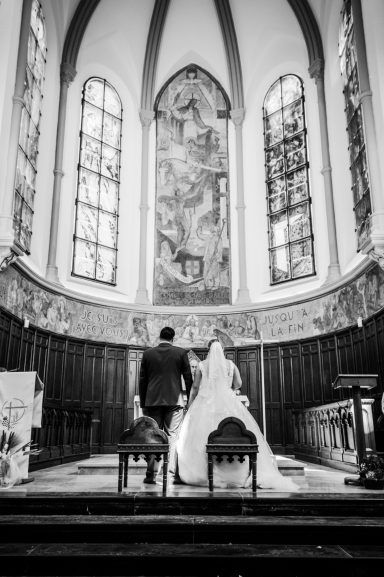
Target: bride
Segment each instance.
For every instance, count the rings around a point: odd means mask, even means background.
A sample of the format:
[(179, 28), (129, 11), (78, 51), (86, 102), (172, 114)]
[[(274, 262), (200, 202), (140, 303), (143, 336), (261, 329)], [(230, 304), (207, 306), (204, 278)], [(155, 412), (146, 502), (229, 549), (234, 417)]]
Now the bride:
[[(281, 475), (275, 463), (274, 457), (255, 420), (236, 395), (234, 389), (240, 388), (242, 383), (238, 369), (232, 361), (225, 359), (224, 352), (218, 340), (214, 340), (209, 343), (209, 353), (207, 359), (199, 363), (189, 400), (189, 409), (181, 427), (177, 445), (179, 474), (181, 481), (187, 484), (208, 486), (206, 445), (209, 434), (216, 429), (221, 421), (227, 417), (236, 417), (242, 420), (246, 428), (256, 435), (258, 445), (257, 466), (257, 483), (259, 488), (266, 488), (284, 491), (296, 491), (298, 488), (292, 480)], [(251, 483), (248, 457), (242, 464), (236, 459), (231, 464), (225, 460), (221, 463), (214, 463), (214, 486), (223, 488), (238, 487), (248, 487)]]

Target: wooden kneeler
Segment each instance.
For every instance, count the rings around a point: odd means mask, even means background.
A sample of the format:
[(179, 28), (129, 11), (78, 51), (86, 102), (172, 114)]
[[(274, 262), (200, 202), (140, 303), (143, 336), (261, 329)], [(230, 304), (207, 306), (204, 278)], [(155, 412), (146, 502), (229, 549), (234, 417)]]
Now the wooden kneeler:
[(128, 463), (129, 455), (132, 455), (135, 462), (138, 462), (141, 456), (148, 462), (153, 455), (158, 462), (163, 456), (163, 494), (166, 494), (167, 485), (168, 465), (169, 444), (167, 434), (159, 429), (157, 422), (153, 419), (149, 417), (140, 417), (131, 424), (130, 428), (124, 431), (120, 438), (117, 450), (119, 457), (118, 482), (118, 492), (121, 492), (123, 487), (126, 488), (128, 484)]
[(233, 417), (228, 417), (221, 421), (216, 430), (210, 433), (206, 447), (206, 451), (208, 455), (208, 473), (209, 491), (213, 492), (214, 488), (213, 475), (213, 457), (216, 457), (218, 462), (222, 462), (226, 455), (228, 462), (233, 462), (235, 456), (238, 456), (240, 463), (244, 462), (246, 456), (249, 456), (250, 468), (252, 475), (252, 491), (256, 494), (257, 486), (257, 459), (258, 447), (255, 434), (245, 428), (244, 424), (240, 419)]

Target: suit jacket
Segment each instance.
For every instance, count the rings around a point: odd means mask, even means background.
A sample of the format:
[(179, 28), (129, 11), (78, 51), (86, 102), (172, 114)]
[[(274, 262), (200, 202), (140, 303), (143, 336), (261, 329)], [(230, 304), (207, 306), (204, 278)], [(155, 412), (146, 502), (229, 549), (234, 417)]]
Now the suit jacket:
[(181, 377), (183, 375), (188, 399), (192, 384), (192, 376), (187, 351), (179, 347), (174, 346), (170, 343), (162, 342), (156, 347), (149, 349), (144, 352), (141, 364), (139, 386), (140, 403), (141, 407), (160, 406), (184, 406), (182, 391), (182, 386)]

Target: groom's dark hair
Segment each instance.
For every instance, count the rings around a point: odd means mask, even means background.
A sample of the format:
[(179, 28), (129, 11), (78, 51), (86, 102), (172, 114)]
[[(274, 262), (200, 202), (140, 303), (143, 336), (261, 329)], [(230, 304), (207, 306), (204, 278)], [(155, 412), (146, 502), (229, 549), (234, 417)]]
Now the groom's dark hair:
[(171, 341), (173, 340), (175, 336), (175, 332), (173, 328), (169, 327), (165, 327), (161, 330), (160, 335), (160, 339), (163, 340), (167, 341)]

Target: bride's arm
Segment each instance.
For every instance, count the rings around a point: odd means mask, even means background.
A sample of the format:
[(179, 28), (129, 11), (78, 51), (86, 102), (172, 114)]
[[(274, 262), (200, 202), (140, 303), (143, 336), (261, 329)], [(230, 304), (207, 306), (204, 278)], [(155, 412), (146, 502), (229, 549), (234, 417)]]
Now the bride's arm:
[(197, 368), (191, 390), (189, 398), (188, 407), (189, 408), (194, 400), (198, 393), (202, 375), (200, 368)]
[(233, 378), (232, 385), (232, 389), (235, 390), (240, 389), (242, 385), (242, 381), (238, 367), (235, 364), (234, 366)]

